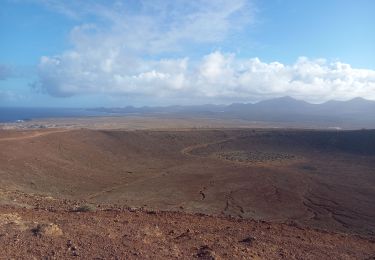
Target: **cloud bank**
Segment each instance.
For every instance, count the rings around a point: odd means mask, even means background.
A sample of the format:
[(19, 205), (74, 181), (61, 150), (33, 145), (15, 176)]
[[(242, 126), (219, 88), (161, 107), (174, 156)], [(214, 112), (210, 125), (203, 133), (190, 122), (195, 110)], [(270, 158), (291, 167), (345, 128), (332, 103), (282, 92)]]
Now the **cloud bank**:
[[(72, 29), (70, 37), (73, 48), (53, 57), (42, 57), (38, 69), (39, 78), (33, 87), (54, 96), (63, 97), (92, 94), (166, 99), (170, 100), (189, 99), (217, 102), (253, 101), (287, 95), (311, 101), (322, 101), (330, 99), (347, 99), (359, 96), (375, 99), (375, 71), (355, 68), (342, 62), (300, 57), (292, 64), (284, 64), (280, 62), (264, 62), (257, 58), (247, 58), (239, 57), (234, 53), (228, 53), (220, 51), (210, 51), (200, 57), (190, 57), (186, 54), (199, 47), (219, 44), (235, 33), (252, 24), (254, 17), (254, 9), (248, 1), (243, 0), (223, 1), (183, 1), (140, 1), (139, 5), (131, 7), (118, 1), (108, 6), (93, 4), (86, 5), (77, 1), (67, 2), (63, 5), (60, 1), (48, 1), (48, 6), (75, 19), (86, 21)], [(96, 17), (91, 20), (86, 17)]]
[(236, 58), (235, 54), (224, 54), (218, 51), (208, 54), (197, 62), (191, 62), (188, 58), (176, 59), (163, 59), (155, 61), (138, 60), (129, 62), (117, 53), (105, 53), (92, 55), (88, 53), (80, 53), (71, 51), (57, 57), (43, 57), (39, 66), (40, 80), (39, 87), (53, 96), (69, 96), (93, 93), (100, 93), (114, 95), (128, 95), (162, 97), (185, 97), (234, 101), (239, 100), (252, 100), (289, 95), (312, 101), (331, 99), (347, 99), (359, 96), (375, 98), (375, 70), (354, 69), (348, 64), (337, 62), (330, 62), (321, 59), (313, 60), (301, 56), (293, 65), (286, 65), (279, 62), (266, 63), (257, 58), (247, 59)]

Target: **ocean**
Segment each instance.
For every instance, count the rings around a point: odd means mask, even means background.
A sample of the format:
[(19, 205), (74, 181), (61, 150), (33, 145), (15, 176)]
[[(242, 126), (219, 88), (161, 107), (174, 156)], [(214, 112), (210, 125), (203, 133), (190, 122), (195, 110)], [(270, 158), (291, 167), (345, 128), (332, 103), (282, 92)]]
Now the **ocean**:
[(5, 107), (0, 107), (0, 123), (12, 122), (16, 122), (18, 120), (28, 121), (34, 119), (52, 118), (75, 117), (100, 116), (108, 115), (108, 113), (93, 111), (87, 109), (77, 108), (27, 108)]

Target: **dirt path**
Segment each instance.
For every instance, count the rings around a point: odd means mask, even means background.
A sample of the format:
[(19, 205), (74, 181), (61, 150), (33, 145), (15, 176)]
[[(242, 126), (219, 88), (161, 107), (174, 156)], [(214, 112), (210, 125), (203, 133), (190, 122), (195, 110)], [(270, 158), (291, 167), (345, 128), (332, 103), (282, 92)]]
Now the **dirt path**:
[(0, 142), (7, 141), (15, 141), (29, 139), (35, 138), (39, 137), (44, 136), (55, 133), (61, 133), (65, 132), (72, 131), (71, 129), (57, 129), (59, 130), (55, 130), (41, 131), (33, 131), (32, 133), (25, 135), (12, 137), (0, 138)]
[(193, 156), (195, 156), (191, 154), (192, 151), (196, 149), (202, 148), (206, 148), (211, 145), (214, 145), (224, 143), (228, 141), (235, 140), (239, 137), (229, 137), (231, 138), (226, 138), (218, 141), (206, 143), (194, 145), (189, 146), (184, 148), (180, 151), (183, 155)]
[[(134, 184), (138, 182), (143, 182), (146, 180), (142, 179), (140, 180), (135, 180), (131, 182), (127, 182), (114, 185), (106, 188), (100, 191), (90, 194), (86, 197), (87, 200), (94, 199), (103, 195), (106, 194), (114, 192), (129, 185)], [(180, 152), (184, 155), (191, 156), (195, 156), (191, 154), (192, 151), (199, 148), (205, 148), (211, 145), (223, 143), (232, 140), (234, 140), (238, 137), (232, 137), (230, 138), (226, 138), (218, 141), (206, 143), (201, 144), (193, 145), (183, 148)], [(202, 192), (205, 190), (202, 190), (199, 192), (202, 197), (202, 200), (204, 200), (206, 195)], [(147, 181), (160, 177), (160, 175), (156, 175), (156, 176), (148, 178)]]

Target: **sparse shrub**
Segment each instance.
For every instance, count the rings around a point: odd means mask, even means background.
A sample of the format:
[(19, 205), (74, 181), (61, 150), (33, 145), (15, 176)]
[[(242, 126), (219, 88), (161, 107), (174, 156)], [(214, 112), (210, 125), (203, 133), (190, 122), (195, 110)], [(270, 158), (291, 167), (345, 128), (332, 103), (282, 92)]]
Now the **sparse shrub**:
[(53, 223), (48, 223), (50, 224), (39, 224), (31, 231), (37, 236), (50, 236), (55, 237), (64, 235), (63, 234), (63, 233), (59, 226)]
[(86, 205), (82, 205), (78, 207), (73, 211), (77, 212), (95, 212), (97, 209), (95, 205), (91, 204), (84, 204)]
[(317, 168), (313, 166), (308, 165), (304, 165), (300, 167), (302, 168), (300, 169), (306, 170), (313, 171), (317, 170)]

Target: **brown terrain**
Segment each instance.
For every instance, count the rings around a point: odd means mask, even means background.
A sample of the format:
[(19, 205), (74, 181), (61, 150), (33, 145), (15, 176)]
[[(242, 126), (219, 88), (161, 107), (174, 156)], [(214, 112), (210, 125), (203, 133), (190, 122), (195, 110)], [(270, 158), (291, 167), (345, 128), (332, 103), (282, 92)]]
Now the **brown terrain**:
[(190, 259), (194, 258), (211, 259), (375, 259), (375, 130), (348, 131), (269, 129), (185, 129), (136, 130), (62, 129), (55, 128), (35, 130), (0, 130), (0, 253), (2, 258), (51, 259), (81, 258), (86, 259)]

